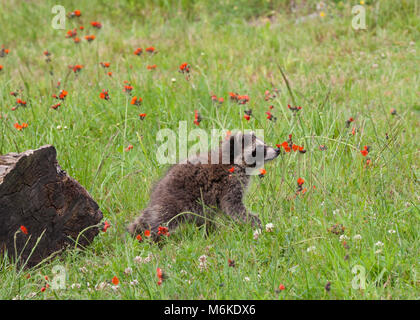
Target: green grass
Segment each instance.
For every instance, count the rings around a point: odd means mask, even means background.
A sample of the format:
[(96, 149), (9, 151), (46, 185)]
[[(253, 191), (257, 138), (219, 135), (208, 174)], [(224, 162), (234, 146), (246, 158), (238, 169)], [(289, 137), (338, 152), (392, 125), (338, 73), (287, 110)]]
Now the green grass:
[[(52, 1), (2, 1), (0, 44), (11, 50), (8, 56), (0, 59), (0, 154), (31, 149), (47, 144), (56, 146), (60, 165), (90, 192), (113, 227), (101, 233), (85, 251), (68, 251), (62, 257), (33, 269), (21, 270), (4, 257), (0, 263), (0, 299), (391, 299), (420, 299), (419, 142), (420, 80), (419, 78), (419, 1), (365, 1), (367, 30), (355, 31), (351, 27), (353, 1), (326, 1), (325, 16), (321, 17), (314, 1), (297, 1), (297, 10), (292, 10), (289, 1), (223, 1), (217, 6), (211, 1), (155, 1), (151, 2), (121, 1), (115, 6), (100, 0), (79, 2), (76, 6), (69, 1), (62, 1), (68, 12), (80, 8), (83, 17), (67, 20), (66, 30), (55, 30), (50, 26)], [(305, 145), (306, 154), (289, 153), (266, 166), (267, 174), (263, 179), (254, 178), (246, 198), (247, 207), (259, 215), (264, 224), (274, 223), (273, 233), (264, 231), (256, 241), (251, 226), (236, 224), (226, 217), (218, 217), (219, 227), (206, 238), (204, 229), (186, 224), (170, 237), (162, 248), (148, 242), (139, 243), (125, 232), (125, 227), (147, 204), (151, 187), (168, 168), (156, 161), (157, 131), (164, 128), (177, 130), (179, 121), (187, 121), (189, 129), (194, 129), (194, 110), (199, 110), (203, 118), (200, 129), (264, 129), (265, 141), (273, 145), (282, 142), (292, 133), (295, 144)], [(67, 274), (65, 290), (39, 290), (45, 285), (44, 276), (53, 278), (52, 267), (63, 265)], [(366, 286), (364, 290), (352, 288), (353, 268), (356, 264), (366, 269)], [(52, 96), (58, 80), (69, 93), (59, 111), (49, 107), (57, 102)], [(124, 79), (134, 86), (133, 95), (143, 97), (143, 106), (133, 107), (122, 89)], [(284, 69), (300, 111), (295, 117), (286, 107), (292, 100), (278, 67)], [(65, 37), (66, 31), (80, 25), (86, 26), (78, 46)], [(229, 91), (250, 95), (248, 106), (239, 106), (229, 100)], [(28, 105), (11, 112), (16, 100), (8, 93), (23, 89), (20, 96)], [(155, 46), (158, 53), (153, 56), (132, 54), (136, 47)], [(344, 225), (347, 247), (339, 237), (327, 230), (336, 224)], [(187, 81), (178, 69), (182, 62), (191, 63), (192, 78)], [(119, 288), (94, 289), (101, 282), (110, 283), (114, 275), (120, 279)], [(295, 197), (296, 179), (305, 178), (306, 194)], [(268, 102), (264, 100), (264, 91), (280, 88), (278, 97)], [(157, 285), (156, 267), (161, 267), (168, 277), (161, 286)], [(212, 93), (225, 98), (224, 104), (217, 108), (209, 98)], [(265, 113), (271, 103), (278, 122), (267, 121)], [(366, 145), (372, 146), (369, 166), (360, 151)], [(77, 76), (68, 72), (68, 64), (85, 66)], [(112, 100), (106, 102), (98, 97), (102, 89), (108, 89)], [(243, 119), (244, 108), (252, 108), (254, 116), (249, 122)], [(207, 270), (200, 271), (198, 258), (207, 255)], [(98, 64), (103, 61), (111, 62), (112, 77)], [(29, 123), (29, 127), (19, 132), (13, 125), (16, 121)], [(92, 29), (89, 22), (96, 20), (104, 24), (101, 30)], [(43, 53), (46, 48), (52, 53), (51, 62), (46, 64)], [(96, 38), (91, 44), (82, 38), (87, 34), (95, 34)], [(136, 263), (135, 256), (148, 257), (149, 263)], [(294, 21), (315, 12), (315, 16), (298, 23)], [(158, 69), (150, 71), (145, 66), (156, 63)], [(345, 123), (351, 116), (355, 119), (347, 129)], [(236, 267), (228, 267), (228, 259), (235, 260)], [(144, 112), (148, 115), (142, 122), (137, 115)], [(129, 152), (123, 152), (130, 143), (135, 147)], [(391, 108), (397, 109), (397, 116), (390, 115)], [(125, 268), (132, 268), (132, 274), (124, 274)], [(330, 292), (325, 289), (327, 282), (331, 283)], [(281, 283), (286, 290), (277, 291)]]

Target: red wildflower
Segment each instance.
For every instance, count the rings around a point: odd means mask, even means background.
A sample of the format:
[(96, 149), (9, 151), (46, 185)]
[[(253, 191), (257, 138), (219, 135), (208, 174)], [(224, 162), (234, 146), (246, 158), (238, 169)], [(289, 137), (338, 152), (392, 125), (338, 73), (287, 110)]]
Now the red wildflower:
[(285, 286), (282, 284), (280, 284), (278, 289), (281, 291), (285, 290)]
[(197, 126), (199, 125), (201, 121), (201, 117), (197, 110), (193, 111), (195, 112), (195, 117), (194, 124), (198, 125)]
[(98, 29), (102, 28), (102, 24), (101, 23), (96, 21), (92, 21), (91, 24), (92, 26)]
[(15, 97), (19, 94), (16, 92), (12, 92), (14, 91), (10, 92), (10, 95), (15, 96)]
[(133, 89), (133, 86), (132, 86), (128, 84), (129, 85), (124, 85), (124, 87), (123, 91), (128, 93), (130, 94)]
[(65, 98), (68, 94), (68, 92), (64, 90), (61, 90), (58, 97), (60, 100), (64, 100)]
[(179, 68), (179, 72), (184, 73), (188, 73), (186, 74), (190, 73), (190, 65), (187, 63), (183, 63)]
[(104, 68), (108, 68), (110, 66), (110, 62), (100, 62), (100, 65)]
[(159, 226), (158, 229), (158, 235), (164, 235), (169, 236), (169, 229), (167, 227)]
[(5, 57), (10, 51), (9, 49), (5, 49), (3, 46), (2, 49), (0, 51), (0, 57)]
[(78, 44), (76, 43), (80, 43), (80, 38), (76, 37), (73, 39), (74, 43)]
[(142, 113), (140, 114), (139, 115), (139, 116), (141, 120), (145, 120), (143, 119), (145, 118), (147, 114), (146, 113)]
[(390, 112), (392, 116), (393, 115), (396, 115), (397, 114), (397, 110), (395, 108), (391, 108)]
[(304, 179), (302, 178), (298, 178), (297, 182), (298, 186), (300, 186), (304, 184)]
[(132, 145), (128, 145), (127, 149), (126, 147), (125, 150), (127, 152), (133, 149), (133, 146)]
[(370, 147), (365, 145), (363, 149), (363, 150), (360, 151), (363, 156), (367, 156), (370, 150)]
[(245, 113), (244, 117), (248, 122), (250, 120), (250, 116), (246, 114)]
[(22, 100), (18, 98), (16, 101), (18, 105), (23, 106), (27, 105), (26, 104), (26, 101)]
[(110, 98), (108, 93), (109, 92), (103, 89), (99, 96), (101, 99), (109, 100)]
[(74, 38), (77, 34), (77, 30), (76, 28), (72, 30), (69, 30), (67, 31), (66, 38)]
[(158, 281), (158, 285), (161, 285), (164, 279), (164, 275), (162, 269), (158, 267), (156, 270), (158, 279), (159, 279)]
[(145, 52), (154, 53), (155, 52), (155, 48), (152, 46), (150, 47), (149, 47), (145, 49), (147, 51)]
[(143, 48), (137, 48), (134, 52), (134, 54), (139, 56), (140, 55), (141, 55), (143, 50), (141, 49)]
[(105, 232), (106, 232), (109, 227), (111, 227), (111, 226), (108, 221), (105, 221), (103, 227), (102, 231)]
[(224, 98), (222, 97), (220, 97), (218, 101), (219, 101), (220, 105), (221, 104), (224, 102)]
[(74, 73), (76, 73), (80, 71), (83, 67), (82, 65), (77, 65), (73, 66), (68, 66), (73, 68), (70, 69), (72, 69)]
[(89, 42), (93, 41), (96, 37), (95, 35), (87, 35), (86, 34), (85, 39)]
[(28, 233), (28, 231), (26, 227), (22, 225), (21, 224), (20, 229), (26, 236)]
[(303, 108), (300, 106), (290, 107), (292, 106), (288, 105), (288, 109), (289, 109), (294, 112), (297, 112)]
[(155, 64), (153, 65), (148, 65), (147, 68), (148, 70), (152, 70), (157, 68), (157, 65)]
[(354, 126), (352, 130), (352, 135), (354, 136), (356, 132), (356, 128)]
[(3, 66), (1, 64), (0, 66), (0, 71), (4, 70), (3, 69)]
[(137, 105), (137, 106), (141, 105), (141, 104), (143, 100), (141, 97), (138, 97), (138, 99), (135, 95), (131, 100), (130, 104), (133, 105)]
[(260, 171), (260, 176), (264, 176), (266, 174), (266, 170), (262, 168), (258, 171)]
[(119, 284), (119, 280), (117, 276), (115, 276), (112, 278), (112, 282), (114, 285), (118, 285)]
[(230, 173), (233, 173), (235, 170), (234, 166), (233, 168), (232, 166), (229, 170)]
[(45, 292), (46, 288), (44, 287), (42, 287), (41, 290), (41, 292)]
[(108, 72), (107, 75), (111, 77), (112, 76), (112, 72)]
[(72, 12), (70, 12), (69, 16), (70, 18), (79, 17), (81, 16), (81, 11), (79, 10), (75, 10)]
[(145, 229), (144, 234), (146, 237), (150, 237), (151, 235), (151, 234), (150, 230), (146, 230)]
[(58, 103), (56, 104), (51, 106), (52, 109), (58, 109), (59, 106), (60, 108), (61, 104), (62, 103)]
[(136, 237), (136, 238), (140, 243), (142, 240), (142, 238), (140, 234), (139, 233)]
[(80, 30), (84, 30), (84, 26), (80, 26), (79, 28)]

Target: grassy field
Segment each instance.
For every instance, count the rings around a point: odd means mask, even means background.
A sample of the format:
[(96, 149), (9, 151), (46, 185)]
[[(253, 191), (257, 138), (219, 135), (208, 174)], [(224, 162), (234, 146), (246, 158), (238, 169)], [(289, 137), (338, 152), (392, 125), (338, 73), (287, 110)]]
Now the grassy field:
[[(51, 28), (53, 1), (28, 1), (0, 0), (0, 45), (9, 50), (0, 61), (0, 154), (19, 152), (49, 144), (56, 146), (60, 165), (84, 186), (98, 203), (111, 227), (105, 232), (101, 232), (85, 251), (68, 251), (62, 257), (33, 269), (21, 270), (5, 257), (0, 262), (0, 299), (420, 299), (419, 129), (420, 95), (419, 22), (420, 6), (417, 0), (362, 2), (366, 12), (366, 30), (353, 30), (351, 9), (358, 1), (325, 1), (324, 6), (317, 1), (194, 1), (124, 1), (111, 5), (102, 0), (61, 2), (68, 14), (78, 8), (82, 16), (67, 19), (64, 31)], [(194, 110), (201, 114), (201, 129), (263, 129), (266, 142), (272, 145), (281, 144), (292, 133), (294, 142), (305, 147), (307, 153), (289, 152), (267, 165), (265, 178), (254, 177), (245, 201), (247, 207), (260, 216), (264, 226), (258, 238), (254, 239), (255, 229), (248, 225), (238, 225), (225, 216), (218, 217), (218, 228), (207, 237), (203, 228), (186, 225), (170, 236), (162, 249), (146, 240), (140, 243), (125, 231), (126, 225), (147, 205), (150, 189), (169, 167), (156, 162), (157, 132), (165, 127), (178, 131), (179, 121), (187, 121), (189, 129), (194, 129)], [(55, 277), (52, 270), (58, 264), (66, 270), (66, 290), (40, 290)], [(229, 98), (229, 91), (250, 96), (247, 104), (239, 105)], [(297, 178), (304, 178), (305, 194), (296, 194)], [(189, 79), (178, 70), (183, 62), (191, 65)], [(139, 107), (129, 104), (133, 95), (144, 99)], [(79, 44), (65, 34), (76, 27)], [(64, 101), (53, 99), (62, 89), (69, 92)], [(161, 268), (167, 277), (158, 285), (157, 268)], [(125, 80), (134, 87), (131, 96), (124, 92)], [(223, 104), (213, 103), (212, 94), (224, 98)], [(246, 109), (252, 109), (253, 113), (249, 121), (243, 118)], [(297, 113), (289, 110), (287, 104), (303, 107)], [(110, 100), (100, 99), (102, 90), (108, 90)], [(280, 72), (281, 67), (290, 84), (290, 92)], [(149, 46), (156, 47), (154, 55), (144, 51)], [(268, 109), (278, 121), (266, 119)], [(82, 70), (74, 72), (69, 66), (82, 65)], [(92, 27), (91, 21), (99, 21), (103, 28)], [(22, 99), (27, 105), (17, 107), (16, 99)], [(141, 56), (133, 54), (138, 47), (144, 49)], [(85, 35), (95, 35), (95, 40), (87, 42)], [(265, 225), (270, 223), (274, 226), (271, 232), (266, 231)], [(370, 146), (368, 154), (363, 156), (364, 146)], [(109, 68), (102, 67), (100, 62), (110, 62)], [(18, 130), (15, 123), (28, 125)], [(42, 53), (46, 50), (52, 54), (48, 58)], [(50, 108), (60, 102), (58, 109)]]

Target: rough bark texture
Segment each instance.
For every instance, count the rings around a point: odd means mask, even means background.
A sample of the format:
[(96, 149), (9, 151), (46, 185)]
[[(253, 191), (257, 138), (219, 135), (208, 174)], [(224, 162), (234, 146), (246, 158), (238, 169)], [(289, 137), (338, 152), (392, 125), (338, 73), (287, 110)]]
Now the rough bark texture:
[[(26, 266), (34, 266), (54, 253), (59, 252), (69, 246), (74, 247), (76, 239), (80, 236), (78, 241), (79, 247), (88, 245), (99, 232), (99, 227), (92, 227), (80, 234), (84, 229), (100, 223), (103, 216), (97, 204), (80, 184), (61, 169), (56, 159), (56, 151), (53, 146), (48, 145), (35, 150), (29, 150), (20, 154), (12, 153), (0, 157), (0, 253), (7, 250), (9, 256), (16, 260), (16, 253), (20, 264), (27, 262)], [(27, 234), (21, 231), (21, 225), (27, 229)], [(39, 244), (35, 245), (40, 236)]]

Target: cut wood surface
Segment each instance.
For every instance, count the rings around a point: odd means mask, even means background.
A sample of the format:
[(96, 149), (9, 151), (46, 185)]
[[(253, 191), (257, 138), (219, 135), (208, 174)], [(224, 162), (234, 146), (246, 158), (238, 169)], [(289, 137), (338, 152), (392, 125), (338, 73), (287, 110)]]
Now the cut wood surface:
[(7, 250), (7, 255), (22, 264), (33, 266), (50, 257), (68, 247), (75, 247), (76, 243), (80, 248), (90, 244), (99, 231), (98, 225), (103, 216), (97, 204), (83, 187), (74, 179), (69, 176), (59, 165), (56, 158), (56, 150), (52, 145), (47, 145), (35, 150), (29, 150), (22, 153), (12, 153), (0, 156), (0, 252)]

